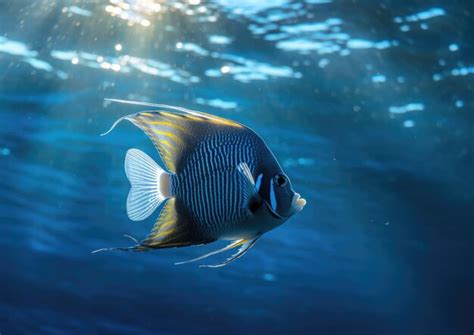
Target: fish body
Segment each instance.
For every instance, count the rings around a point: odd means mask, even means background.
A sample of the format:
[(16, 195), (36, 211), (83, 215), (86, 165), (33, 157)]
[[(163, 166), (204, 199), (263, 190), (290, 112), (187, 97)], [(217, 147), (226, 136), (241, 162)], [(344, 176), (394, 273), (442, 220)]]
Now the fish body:
[[(264, 163), (267, 159), (268, 150), (262, 140), (254, 133), (246, 128), (229, 128), (226, 132), (209, 130), (187, 158), (172, 179), (172, 193), (176, 198), (181, 200), (204, 234), (211, 239), (235, 239), (239, 237), (249, 237), (269, 230), (271, 228), (255, 220), (258, 213), (254, 213), (248, 208), (234, 205), (244, 203), (240, 173), (237, 168), (240, 163), (246, 163), (254, 180), (263, 172)], [(266, 220), (276, 225), (282, 221)], [(262, 206), (263, 212), (267, 212), (268, 208)]]
[(233, 240), (231, 244), (224, 248), (192, 260), (199, 260), (216, 253), (239, 247), (239, 251), (225, 262), (216, 266), (222, 266), (242, 256), (262, 234), (280, 225), (305, 206), (305, 201), (292, 189), (290, 181), (267, 145), (253, 130), (239, 123), (212, 115), (167, 105), (150, 104), (157, 107), (174, 111), (159, 110), (142, 112), (121, 118), (114, 124), (109, 132), (122, 120), (128, 120), (145, 132), (155, 145), (167, 170), (160, 167), (149, 156), (137, 149), (130, 149), (126, 155), (125, 168), (131, 187), (127, 202), (127, 211), (129, 218), (136, 221), (144, 219), (153, 213), (160, 204), (165, 203), (151, 232), (145, 240), (130, 248), (118, 248), (123, 250), (142, 251), (160, 248), (205, 244), (218, 240)]

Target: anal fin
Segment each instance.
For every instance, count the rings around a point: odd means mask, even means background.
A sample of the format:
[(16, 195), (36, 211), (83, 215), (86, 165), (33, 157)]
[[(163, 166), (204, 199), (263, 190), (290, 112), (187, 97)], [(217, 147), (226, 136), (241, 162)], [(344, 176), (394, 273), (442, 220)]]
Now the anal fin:
[(161, 211), (160, 215), (152, 230), (145, 240), (144, 240), (139, 244), (143, 247), (152, 248), (162, 248), (186, 246), (190, 245), (208, 243), (214, 241), (204, 237), (199, 230), (198, 226), (195, 224), (190, 216), (186, 214), (187, 212), (186, 208), (175, 198), (169, 198)]
[(134, 238), (128, 235), (124, 235), (133, 240), (136, 244), (129, 247), (120, 247), (102, 248), (91, 252), (96, 253), (106, 251), (113, 251), (117, 250), (137, 252), (148, 251), (155, 249), (188, 246), (209, 243), (215, 241), (215, 239), (206, 238), (200, 231), (199, 228), (188, 214), (186, 208), (175, 198), (169, 198), (166, 202), (160, 213), (159, 217), (150, 233), (143, 241), (139, 242)]

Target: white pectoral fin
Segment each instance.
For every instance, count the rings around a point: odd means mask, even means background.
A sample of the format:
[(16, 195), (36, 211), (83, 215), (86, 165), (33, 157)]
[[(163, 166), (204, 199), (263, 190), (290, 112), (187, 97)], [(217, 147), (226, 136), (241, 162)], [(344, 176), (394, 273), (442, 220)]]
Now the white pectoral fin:
[(253, 178), (252, 174), (249, 167), (247, 163), (239, 163), (237, 167), (237, 169), (242, 175), (245, 181), (255, 189), (255, 182)]
[(225, 247), (190, 260), (181, 262), (175, 263), (175, 265), (179, 265), (193, 262), (201, 260), (213, 255), (214, 255), (239, 247), (238, 251), (222, 263), (214, 265), (200, 265), (200, 267), (209, 267), (213, 268), (220, 267), (224, 266), (241, 257), (253, 246), (260, 236), (260, 235), (252, 239), (240, 239), (235, 241), (231, 243)]
[(245, 163), (240, 163), (237, 167), (237, 172), (238, 176), (237, 177), (239, 181), (239, 186), (243, 196), (242, 198), (242, 202), (239, 207), (242, 208), (248, 209), (251, 201), (258, 195), (258, 191), (256, 187), (255, 181), (250, 170), (249, 166)]

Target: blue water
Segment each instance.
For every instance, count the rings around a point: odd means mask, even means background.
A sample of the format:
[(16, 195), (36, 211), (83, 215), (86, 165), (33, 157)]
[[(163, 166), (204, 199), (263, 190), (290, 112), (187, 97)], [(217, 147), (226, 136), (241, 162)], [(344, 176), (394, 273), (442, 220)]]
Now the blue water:
[[(399, 1), (275, 0), (271, 1), (231, 0), (171, 2), (135, 1), (26, 1), (2, 0), (0, 4), (0, 334), (469, 334), (474, 331), (474, 258), (474, 158), (474, 43), (472, 35), (473, 6), (469, 1)], [(203, 269), (191, 264), (176, 267), (172, 264), (216, 249), (223, 244), (141, 253), (89, 253), (96, 248), (131, 245), (124, 233), (142, 239), (153, 225), (154, 216), (143, 222), (129, 222), (124, 208), (129, 186), (123, 170), (124, 154), (132, 146), (158, 157), (147, 137), (130, 124), (122, 124), (107, 137), (99, 137), (117, 118), (141, 108), (106, 103), (103, 98), (120, 98), (179, 105), (230, 118), (251, 126), (268, 142), (298, 191), (307, 199), (307, 207), (284, 225), (264, 236), (248, 254), (225, 268)]]

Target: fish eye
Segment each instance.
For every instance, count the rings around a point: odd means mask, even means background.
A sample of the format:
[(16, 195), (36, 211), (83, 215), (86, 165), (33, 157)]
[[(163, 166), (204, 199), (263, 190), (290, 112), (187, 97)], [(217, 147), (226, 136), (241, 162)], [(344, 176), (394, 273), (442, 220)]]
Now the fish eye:
[(288, 182), (288, 178), (283, 174), (276, 174), (274, 177), (274, 181), (278, 186), (282, 187), (286, 186)]

